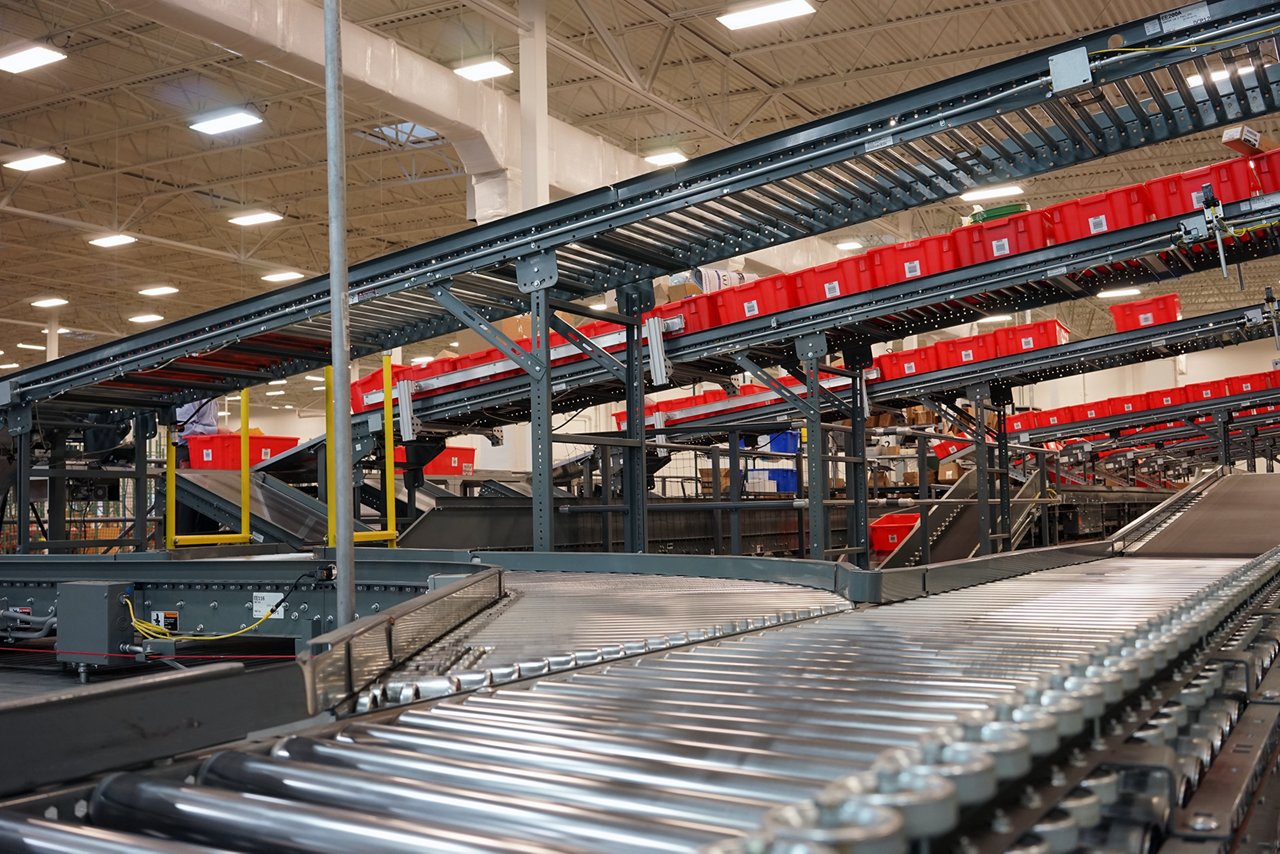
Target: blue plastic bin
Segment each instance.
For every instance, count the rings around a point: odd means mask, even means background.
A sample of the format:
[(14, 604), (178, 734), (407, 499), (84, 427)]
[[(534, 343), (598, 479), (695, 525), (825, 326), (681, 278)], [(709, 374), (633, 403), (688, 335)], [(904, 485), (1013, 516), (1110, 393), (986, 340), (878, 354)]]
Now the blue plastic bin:
[(769, 469), (769, 479), (777, 484), (777, 491), (784, 493), (795, 493), (798, 489), (798, 480), (796, 471), (787, 469)]
[(798, 431), (787, 431), (770, 435), (769, 440), (769, 450), (776, 453), (795, 453), (799, 450), (800, 442), (800, 435)]

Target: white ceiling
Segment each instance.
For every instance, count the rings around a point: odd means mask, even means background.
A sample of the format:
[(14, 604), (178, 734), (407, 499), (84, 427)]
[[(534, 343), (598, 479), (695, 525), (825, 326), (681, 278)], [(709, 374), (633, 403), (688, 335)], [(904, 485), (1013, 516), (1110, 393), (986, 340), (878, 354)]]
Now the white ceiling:
[[(14, 38), (48, 40), (68, 53), (68, 60), (0, 81), (0, 154), (26, 149), (54, 150), (69, 162), (24, 176), (0, 169), (0, 361), (30, 365), (44, 354), (14, 349), (17, 342), (39, 343), (52, 311), (31, 308), (30, 300), (50, 294), (67, 299), (56, 320), (71, 331), (62, 342), (63, 353), (139, 330), (128, 317), (154, 311), (171, 320), (274, 288), (259, 277), (282, 268), (316, 273), (326, 269), (323, 92), (314, 85), (97, 0), (0, 0), (0, 44)], [(549, 0), (549, 109), (553, 115), (638, 154), (676, 145), (691, 157), (949, 77), (1081, 34), (1178, 5), (1165, 0), (818, 0), (816, 15), (733, 33), (716, 22), (726, 3), (683, 0)], [(403, 120), (352, 100), (346, 105), (351, 259), (356, 261), (466, 228), (466, 187), (460, 164), (447, 140), (401, 145), (377, 132)], [(502, 0), (346, 0), (345, 16), (445, 65), (492, 54), (519, 66), (513, 2)], [(1176, 141), (1036, 179), (1027, 184), (1029, 202), (1037, 206), (1223, 159), (1229, 154), (1213, 138)], [(1247, 290), (1208, 275), (1174, 284), (1192, 314), (1257, 300), (1262, 285), (1274, 282), (1280, 265), (1265, 261), (1246, 269)], [(968, 205), (946, 204), (843, 230), (870, 245), (949, 229)], [(192, 117), (218, 108), (249, 104), (264, 123), (237, 133), (208, 138), (187, 128)], [(1111, 329), (1104, 306), (1081, 304), (1060, 311), (1078, 335), (1097, 335)], [(279, 223), (245, 229), (227, 223), (227, 217), (247, 208), (271, 208), (286, 217)], [(126, 228), (144, 239), (116, 250), (92, 247), (87, 238)], [(161, 282), (181, 289), (173, 297), (143, 298), (137, 290)], [(518, 94), (518, 74), (483, 84)], [(291, 392), (286, 401), (310, 401), (309, 393)], [(1271, 118), (1262, 127), (1276, 134), (1280, 123)]]

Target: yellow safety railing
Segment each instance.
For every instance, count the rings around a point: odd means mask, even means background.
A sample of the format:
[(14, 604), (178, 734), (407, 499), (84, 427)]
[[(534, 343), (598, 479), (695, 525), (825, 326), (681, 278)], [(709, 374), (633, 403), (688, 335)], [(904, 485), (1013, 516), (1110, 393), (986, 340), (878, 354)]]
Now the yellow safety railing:
[(244, 544), (251, 542), (250, 501), (250, 470), (249, 389), (242, 389), (240, 397), (240, 533), (178, 535), (176, 531), (176, 502), (177, 434), (171, 432), (167, 443), (166, 466), (166, 548), (171, 550), (178, 546), (189, 545)]
[[(385, 458), (385, 482), (388, 486), (388, 493), (385, 497), (387, 524), (386, 530), (358, 531), (354, 533), (354, 543), (385, 542), (394, 549), (398, 537), (396, 509), (394, 458), (394, 427), (392, 393), (392, 370), (391, 357), (384, 354), (382, 364), (383, 390), (383, 423)], [(331, 441), (326, 441), (326, 491), (328, 510), (328, 523), (327, 542), (330, 547), (336, 545), (336, 531), (337, 525), (336, 504), (333, 498), (338, 487), (338, 480), (334, 462), (334, 449)], [(333, 434), (332, 367), (327, 367), (325, 371), (326, 405), (326, 434), (331, 438)]]

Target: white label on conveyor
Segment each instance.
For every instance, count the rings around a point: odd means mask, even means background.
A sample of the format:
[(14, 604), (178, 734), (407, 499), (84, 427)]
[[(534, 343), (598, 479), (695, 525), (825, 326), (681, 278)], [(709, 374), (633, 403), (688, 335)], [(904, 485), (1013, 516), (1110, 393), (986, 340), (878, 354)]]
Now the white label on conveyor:
[(1008, 238), (1001, 238), (991, 242), (993, 256), (998, 257), (1006, 255), (1010, 253), (1010, 244)]
[(1162, 31), (1166, 33), (1187, 29), (1208, 22), (1210, 18), (1208, 3), (1203, 1), (1182, 8), (1173, 10), (1160, 15), (1158, 19), (1158, 23)]
[(910, 278), (919, 277), (921, 274), (921, 262), (917, 260), (904, 263), (904, 274), (905, 278)]
[[(285, 597), (283, 593), (273, 592), (252, 592), (252, 616), (256, 619), (264, 616)], [(284, 619), (284, 609), (282, 608), (272, 615), (270, 619)]]
[(964, 363), (972, 362), (975, 358), (975, 352), (971, 349), (966, 350), (962, 349), (960, 352), (961, 360)]
[(894, 140), (892, 135), (888, 134), (871, 141), (866, 144), (866, 152), (871, 152), (892, 146)]
[(759, 310), (758, 301), (753, 300), (743, 303), (743, 310), (746, 317), (753, 317), (759, 314)]
[(833, 298), (840, 295), (840, 285), (839, 281), (825, 282), (823, 286), (825, 294), (827, 298)]
[(1099, 215), (1088, 218), (1088, 225), (1090, 234), (1096, 234), (1106, 232), (1108, 229), (1107, 219), (1105, 215)]
[(1153, 312), (1147, 312), (1138, 314), (1138, 325), (1142, 327), (1154, 325), (1155, 321)]

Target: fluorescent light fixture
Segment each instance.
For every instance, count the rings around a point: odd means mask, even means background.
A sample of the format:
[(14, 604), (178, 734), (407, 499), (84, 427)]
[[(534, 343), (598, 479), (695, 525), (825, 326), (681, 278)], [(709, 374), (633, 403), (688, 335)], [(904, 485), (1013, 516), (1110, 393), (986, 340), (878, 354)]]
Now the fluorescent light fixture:
[(68, 300), (61, 298), (52, 297), (48, 298), (43, 298), (32, 302), (31, 305), (38, 308), (52, 308), (62, 306), (68, 304)]
[(231, 402), (238, 401), (242, 398), (238, 394), (233, 396), (228, 396), (226, 399)]
[(503, 61), (496, 59), (491, 59), (457, 67), (453, 73), (473, 81), (481, 81), (509, 75), (514, 71)]
[(45, 351), (46, 347), (42, 345), (19, 343), (15, 346), (19, 349), (38, 351)]
[(326, 379), (322, 376), (314, 375), (306, 375), (304, 378), (309, 381), (323, 383)]
[(276, 405), (272, 405), (271, 408), (273, 410), (279, 410), (280, 408), (280, 406)]
[(724, 14), (717, 17), (717, 21), (730, 30), (737, 30), (775, 22), (814, 13), (815, 9), (807, 0), (775, 0), (771, 2), (736, 5)]
[(44, 46), (27, 44), (11, 46), (0, 54), (0, 70), (15, 74), (21, 73), (65, 59), (66, 54), (58, 50)]
[(281, 390), (274, 390), (265, 392), (265, 396), (280, 396), (285, 394), (285, 391)]
[(604, 302), (595, 303), (590, 305), (590, 309), (596, 311), (605, 311), (608, 307), (607, 303)]
[(326, 386), (320, 385), (322, 386), (313, 386), (312, 391), (322, 392), (326, 390)]
[(1142, 293), (1141, 288), (1131, 287), (1129, 288), (1120, 288), (1100, 291), (1097, 296), (1102, 299), (1113, 299), (1139, 295)]
[(275, 282), (283, 282), (296, 280), (304, 277), (302, 273), (294, 271), (283, 271), (275, 273), (268, 274), (261, 277), (262, 281)]
[(667, 166), (687, 162), (688, 158), (680, 151), (674, 149), (652, 153), (644, 158), (648, 163), (659, 166)]
[(1007, 322), (1013, 319), (1011, 315), (993, 315), (977, 319), (976, 322), (981, 324), (986, 323), (994, 323)]
[(837, 242), (836, 247), (838, 251), (855, 251), (864, 248), (862, 244), (855, 240)]
[(261, 117), (242, 109), (236, 109), (212, 114), (199, 118), (189, 126), (192, 130), (209, 135), (215, 135), (259, 124), (263, 121)]
[(1022, 195), (1024, 191), (1021, 186), (1015, 184), (984, 188), (965, 193), (960, 196), (961, 201), (974, 202), (1013, 197)]
[(136, 238), (123, 234), (111, 234), (88, 240), (90, 244), (100, 247), (109, 248), (130, 244), (136, 242)]
[[(60, 326), (57, 330), (57, 334), (61, 335), (64, 334), (68, 334), (70, 330)], [(48, 334), (49, 332), (48, 327), (41, 330), (42, 334)]]
[(268, 211), (252, 211), (229, 219), (228, 221), (232, 224), (240, 226), (250, 226), (279, 221), (283, 219), (283, 215)]
[[(1230, 75), (1229, 71), (1225, 69), (1222, 69), (1211, 72), (1210, 77), (1211, 81), (1218, 82), (1227, 79)], [(1203, 85), (1204, 79), (1202, 75), (1196, 74), (1189, 76), (1186, 80), (1187, 84), (1194, 87)], [(1248, 66), (1249, 72), (1252, 72), (1252, 65)], [(1242, 68), (1240, 73), (1248, 73)]]
[(144, 313), (128, 318), (130, 322), (142, 324), (156, 322), (164, 320), (162, 315), (151, 313)]
[(0, 370), (16, 369), (19, 367), (18, 363), (7, 363), (3, 364), (0, 364)]
[(152, 286), (138, 291), (139, 295), (155, 297), (174, 294), (179, 292), (178, 288), (171, 286)]
[(231, 413), (227, 410), (219, 410), (217, 413), (218, 416), (223, 417), (228, 417)]
[(411, 359), (411, 364), (420, 365), (428, 364), (435, 360), (433, 356), (422, 356)]
[(288, 380), (286, 379), (277, 379), (268, 382), (268, 385), (275, 386), (287, 384)]
[(30, 155), (5, 162), (3, 167), (23, 172), (28, 172), (63, 164), (65, 159), (52, 154), (43, 153)]
[(295, 408), (294, 405), (290, 404), (285, 404), (283, 408), (286, 410), (292, 410)]

